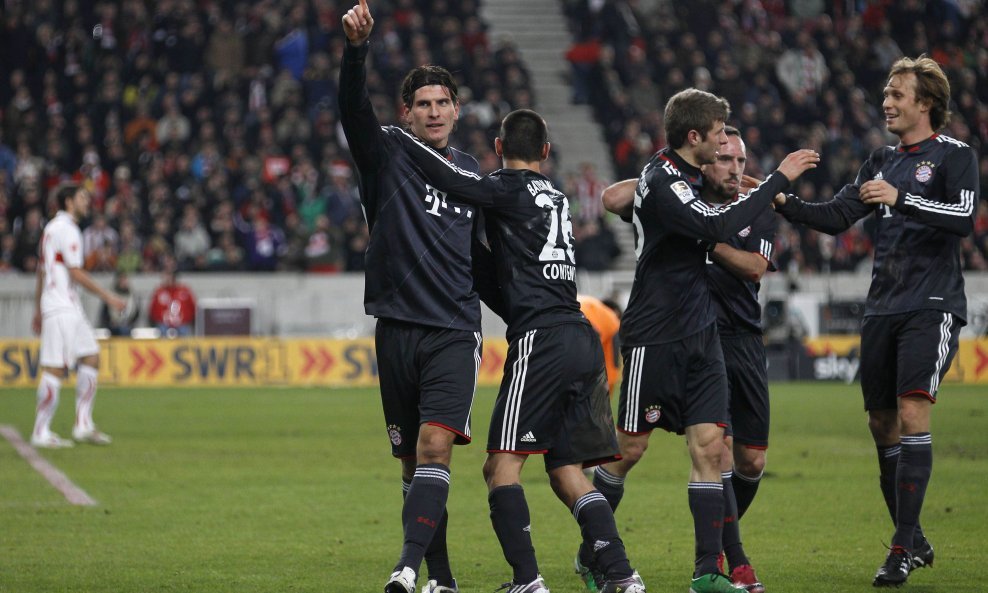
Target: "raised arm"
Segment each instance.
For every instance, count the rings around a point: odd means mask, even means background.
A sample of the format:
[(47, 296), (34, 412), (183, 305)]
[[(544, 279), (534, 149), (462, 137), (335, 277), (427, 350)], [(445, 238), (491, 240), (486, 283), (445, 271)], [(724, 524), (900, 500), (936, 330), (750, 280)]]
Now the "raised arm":
[(971, 149), (959, 149), (951, 152), (941, 165), (945, 175), (944, 192), (943, 201), (931, 200), (898, 189), (887, 182), (878, 180), (867, 181), (861, 188), (860, 196), (863, 203), (872, 205), (881, 204), (892, 208), (931, 227), (964, 237), (973, 231), (975, 214), (980, 190), (976, 157)]
[[(774, 196), (788, 188), (791, 182), (819, 162), (819, 155), (813, 151), (804, 149), (792, 153), (786, 157), (775, 172), (751, 192), (726, 205), (713, 206), (702, 200), (685, 180), (675, 177), (665, 177), (658, 187), (647, 187), (648, 192), (656, 192), (656, 198), (652, 200), (658, 210), (655, 214), (657, 220), (672, 231), (712, 243), (722, 243), (752, 221), (771, 204)], [(640, 187), (636, 194), (636, 206), (643, 204), (645, 197)]]
[(412, 159), (421, 169), (427, 180), (437, 188), (455, 196), (456, 200), (476, 206), (487, 206), (493, 204), (493, 196), (498, 185), (495, 181), (459, 167), (409, 133), (402, 131), (395, 134)]
[(847, 229), (858, 220), (873, 212), (876, 205), (863, 203), (859, 194), (862, 186), (873, 178), (881, 163), (882, 157), (881, 151), (876, 151), (860, 168), (854, 183), (846, 185), (828, 202), (805, 202), (793, 195), (781, 195), (776, 197), (775, 202), (776, 210), (791, 222), (800, 223), (826, 234), (835, 235)]
[(362, 173), (373, 172), (384, 159), (384, 151), (378, 136), (382, 133), (367, 90), (365, 61), (369, 47), (368, 39), (374, 24), (366, 0), (360, 0), (359, 4), (350, 9), (343, 17), (343, 26), (347, 37), (341, 62), (338, 98), (340, 110), (340, 121), (352, 155)]

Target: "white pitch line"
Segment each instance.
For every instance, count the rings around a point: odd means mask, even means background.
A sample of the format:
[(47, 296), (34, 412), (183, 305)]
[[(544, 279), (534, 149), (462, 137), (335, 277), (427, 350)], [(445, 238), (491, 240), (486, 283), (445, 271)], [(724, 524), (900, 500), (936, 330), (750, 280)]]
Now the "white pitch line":
[(95, 506), (99, 504), (83, 490), (73, 483), (68, 477), (39, 454), (35, 449), (25, 442), (14, 426), (6, 425), (0, 425), (0, 435), (6, 438), (22, 457), (72, 504), (86, 506)]

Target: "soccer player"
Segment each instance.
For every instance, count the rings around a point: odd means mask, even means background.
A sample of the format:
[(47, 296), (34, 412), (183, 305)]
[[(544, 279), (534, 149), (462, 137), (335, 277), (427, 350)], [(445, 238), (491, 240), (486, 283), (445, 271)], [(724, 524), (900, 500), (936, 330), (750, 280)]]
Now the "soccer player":
[(402, 120), (409, 130), (379, 124), (368, 95), (364, 63), (374, 22), (366, 1), (362, 0), (341, 18), (347, 39), (341, 63), (339, 99), (342, 126), (360, 175), (360, 196), (370, 233), (366, 262), (365, 312), (377, 318), (376, 349), (385, 421), (393, 455), (401, 460), (405, 500), (402, 513), (404, 542), (399, 560), (384, 588), (387, 593), (414, 593), (421, 562), (425, 556), (429, 573), (425, 593), (449, 593), (457, 591), (446, 550), (447, 500), (450, 483), (449, 467), (453, 444), (466, 444), (471, 440), (470, 419), (482, 346), (479, 299), (473, 288), (470, 254), (477, 208), (427, 184), (406, 153), (414, 135), (463, 168), (478, 171), (477, 160), (448, 146), (448, 138), (458, 117), (457, 86), (447, 70), (434, 66), (419, 66), (408, 73), (401, 86)]
[[(706, 267), (712, 299), (717, 315), (717, 326), (724, 357), (729, 388), (729, 408), (730, 424), (726, 429), (725, 443), (729, 452), (722, 460), (722, 481), (724, 489), (725, 509), (722, 541), (732, 581), (736, 586), (743, 586), (751, 593), (764, 593), (764, 587), (755, 574), (741, 544), (739, 521), (752, 501), (765, 464), (769, 425), (769, 404), (766, 361), (761, 330), (761, 308), (758, 301), (759, 281), (768, 269), (774, 269), (771, 258), (778, 221), (771, 209), (765, 209), (752, 224), (744, 228), (724, 243), (717, 243), (709, 253)], [(701, 196), (704, 201), (714, 204), (728, 204), (737, 198), (747, 158), (745, 146), (737, 128), (725, 126), (728, 142), (718, 153), (715, 162), (701, 166), (703, 177)], [(627, 218), (631, 215), (635, 180), (627, 180), (610, 186), (602, 196), (606, 207)]]
[(644, 584), (630, 565), (609, 504), (584, 476), (581, 468), (616, 459), (617, 447), (607, 392), (606, 375), (600, 339), (582, 313), (576, 296), (574, 248), (568, 198), (540, 173), (540, 163), (547, 158), (550, 148), (545, 121), (532, 110), (520, 109), (505, 116), (494, 148), (505, 167), (484, 178), (458, 168), (424, 146), (412, 153), (432, 183), (458, 195), (490, 196), (490, 204), (484, 208), (487, 236), (490, 241), (499, 294), (484, 299), (505, 319), (510, 344), (501, 387), (491, 419), (484, 475), (488, 485), (492, 524), (513, 574), (507, 593), (549, 593), (539, 571), (532, 542), (529, 510), (519, 478), (528, 455), (542, 454), (553, 492), (573, 513), (602, 573), (601, 590), (607, 593), (645, 593)]
[(578, 300), (581, 310), (599, 336), (603, 350), (608, 386), (608, 395), (612, 393), (620, 374), (620, 363), (618, 343), (618, 335), (620, 328), (620, 308), (612, 301), (606, 301), (587, 295), (576, 295)]
[[(773, 196), (820, 160), (815, 152), (801, 149), (787, 156), (773, 174), (755, 190), (725, 205), (710, 206), (699, 195), (703, 183), (700, 166), (714, 163), (719, 151), (729, 144), (724, 125), (730, 111), (726, 101), (702, 90), (688, 89), (674, 95), (666, 105), (664, 118), (668, 147), (657, 152), (644, 168), (635, 189), (633, 215), (638, 261), (628, 306), (622, 319), (621, 335), (624, 366), (618, 423), (622, 460), (597, 467), (593, 483), (616, 509), (623, 495), (625, 477), (646, 451), (651, 431), (657, 427), (685, 434), (692, 463), (687, 495), (694, 520), (696, 555), (691, 591), (698, 593), (744, 591), (719, 572), (717, 561), (722, 545), (725, 500), (722, 474), (723, 428), (728, 422), (728, 383), (706, 271), (708, 252), (748, 226), (770, 205)], [(584, 546), (579, 555), (584, 567), (590, 559)]]
[(72, 442), (51, 431), (50, 426), (58, 405), (61, 384), (70, 368), (76, 367), (76, 413), (72, 436), (76, 442), (106, 445), (112, 440), (108, 435), (98, 430), (92, 417), (98, 377), (99, 349), (92, 328), (85, 317), (75, 286), (80, 285), (95, 294), (111, 308), (122, 312), (127, 301), (98, 285), (83, 268), (82, 239), (78, 221), (89, 214), (91, 197), (87, 190), (77, 185), (64, 185), (56, 193), (59, 210), (56, 215), (45, 227), (41, 238), (35, 297), (35, 311), (32, 321), (33, 332), (40, 333), (40, 379), (37, 392), (37, 409), (31, 444), (39, 448), (64, 448), (74, 446)]
[(854, 182), (844, 187), (832, 200), (822, 203), (806, 203), (793, 196), (778, 196), (776, 209), (790, 221), (802, 223), (829, 234), (837, 234), (866, 216), (874, 215), (877, 226), (873, 272), (862, 325), (861, 346), (861, 384), (871, 432), (877, 448), (881, 489), (895, 526), (891, 549), (873, 581), (874, 586), (902, 585), (913, 569), (933, 564), (934, 551), (921, 530), (919, 519), (932, 468), (931, 413), (940, 383), (957, 351), (959, 331), (966, 322), (966, 302), (960, 257), (960, 241), (972, 232), (980, 187), (977, 160), (970, 146), (937, 132), (949, 122), (950, 87), (947, 77), (935, 61), (924, 56), (917, 59), (902, 58), (892, 65), (884, 91), (883, 108), (887, 129), (899, 138), (898, 145), (879, 148), (863, 163)]

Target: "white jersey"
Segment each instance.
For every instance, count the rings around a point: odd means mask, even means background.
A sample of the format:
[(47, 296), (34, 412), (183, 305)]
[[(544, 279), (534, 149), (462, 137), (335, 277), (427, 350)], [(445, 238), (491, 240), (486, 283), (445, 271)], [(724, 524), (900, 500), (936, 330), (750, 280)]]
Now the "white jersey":
[(40, 302), (42, 317), (65, 313), (83, 313), (82, 306), (73, 281), (69, 273), (69, 268), (81, 268), (83, 263), (82, 240), (80, 229), (71, 215), (61, 210), (44, 228), (40, 246), (40, 259), (45, 273)]

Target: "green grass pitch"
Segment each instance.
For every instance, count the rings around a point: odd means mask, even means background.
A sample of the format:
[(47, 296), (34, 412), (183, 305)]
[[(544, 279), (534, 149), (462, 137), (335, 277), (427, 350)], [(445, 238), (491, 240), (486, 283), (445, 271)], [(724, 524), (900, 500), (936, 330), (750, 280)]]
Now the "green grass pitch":
[[(96, 507), (74, 507), (0, 439), (0, 593), (95, 592), (379, 592), (401, 547), (399, 465), (390, 456), (377, 390), (255, 389), (103, 389), (97, 396), (96, 421), (116, 439), (110, 448), (81, 447), (42, 454), (99, 503)], [(741, 528), (747, 551), (770, 593), (872, 592), (871, 580), (893, 532), (878, 489), (876, 454), (867, 430), (858, 385), (778, 384), (772, 387), (773, 418), (768, 474)], [(936, 549), (936, 567), (914, 573), (905, 588), (919, 593), (986, 591), (985, 549), (988, 521), (988, 388), (946, 385), (933, 415), (934, 469), (922, 521)], [(656, 431), (643, 462), (631, 473), (617, 519), (634, 566), (642, 573), (650, 593), (686, 593), (693, 564), (692, 525), (686, 498), (688, 459), (683, 439)], [(452, 468), (450, 543), (453, 568), (464, 593), (489, 592), (511, 577), (490, 525), (481, 467), (493, 389), (477, 394), (474, 445), (456, 448)], [(553, 593), (578, 593), (583, 589), (570, 568), (580, 532), (568, 512), (549, 490), (540, 459), (530, 460), (524, 474), (540, 568)], [(6, 388), (0, 395), (0, 424), (12, 424), (27, 438), (33, 419), (34, 391)], [(67, 436), (73, 412), (73, 391), (65, 389), (53, 429)]]

